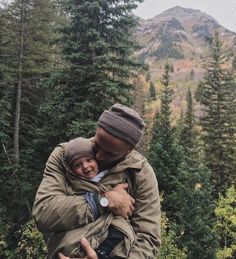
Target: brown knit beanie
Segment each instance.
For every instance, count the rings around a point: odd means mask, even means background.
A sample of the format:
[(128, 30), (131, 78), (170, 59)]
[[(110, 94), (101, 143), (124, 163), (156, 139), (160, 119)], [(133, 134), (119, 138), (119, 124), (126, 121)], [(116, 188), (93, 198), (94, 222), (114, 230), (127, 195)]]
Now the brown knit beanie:
[(95, 159), (95, 155), (92, 148), (92, 144), (90, 140), (85, 138), (79, 137), (69, 141), (65, 148), (65, 152), (64, 154), (66, 163), (70, 166), (71, 166), (73, 161), (78, 158), (87, 156), (90, 157), (94, 157)]
[(97, 124), (105, 130), (114, 136), (119, 138), (129, 144), (133, 146), (135, 146), (139, 141), (143, 133), (144, 128), (145, 124), (143, 120), (139, 115), (137, 112), (130, 108), (121, 104), (114, 104), (109, 110), (105, 110), (100, 117)]

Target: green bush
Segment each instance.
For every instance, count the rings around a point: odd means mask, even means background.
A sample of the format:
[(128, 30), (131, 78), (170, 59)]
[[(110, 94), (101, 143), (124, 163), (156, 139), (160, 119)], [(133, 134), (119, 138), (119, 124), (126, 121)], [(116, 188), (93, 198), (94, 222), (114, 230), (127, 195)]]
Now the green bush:
[(8, 236), (11, 230), (11, 227), (9, 223), (8, 223), (6, 211), (3, 207), (1, 208), (0, 209), (0, 258), (5, 258), (9, 259), (11, 258), (13, 259), (14, 254), (12, 250), (12, 249), (9, 248)]
[(21, 237), (19, 242), (18, 243), (16, 251), (16, 257), (14, 258), (31, 259), (42, 259), (46, 257), (47, 251), (46, 245), (43, 238), (42, 234), (38, 231), (33, 220), (28, 221), (19, 232)]
[(187, 258), (186, 251), (178, 248), (175, 242), (176, 236), (174, 232), (170, 228), (168, 220), (165, 215), (162, 215), (162, 221), (161, 225), (162, 231), (162, 242), (160, 250), (156, 257), (159, 259), (183, 259)]
[(227, 190), (226, 195), (225, 197), (221, 195), (220, 195), (215, 212), (217, 219), (217, 221), (215, 225), (215, 230), (220, 237), (221, 239), (221, 247), (222, 248), (217, 251), (217, 259), (228, 259), (235, 258), (236, 254), (236, 199), (236, 191), (235, 187), (232, 187)]

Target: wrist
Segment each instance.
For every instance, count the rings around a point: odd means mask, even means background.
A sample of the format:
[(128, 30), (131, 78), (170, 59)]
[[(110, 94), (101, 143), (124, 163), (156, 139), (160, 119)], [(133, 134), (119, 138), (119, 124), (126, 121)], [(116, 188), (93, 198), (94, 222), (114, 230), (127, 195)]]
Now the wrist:
[(114, 203), (112, 197), (112, 191), (107, 191), (105, 194), (107, 198), (109, 201), (108, 207), (111, 211), (114, 207), (115, 209)]
[(99, 202), (101, 207), (105, 209), (107, 209), (109, 207), (109, 203), (110, 203), (109, 199), (106, 193), (107, 192), (101, 192), (100, 195)]

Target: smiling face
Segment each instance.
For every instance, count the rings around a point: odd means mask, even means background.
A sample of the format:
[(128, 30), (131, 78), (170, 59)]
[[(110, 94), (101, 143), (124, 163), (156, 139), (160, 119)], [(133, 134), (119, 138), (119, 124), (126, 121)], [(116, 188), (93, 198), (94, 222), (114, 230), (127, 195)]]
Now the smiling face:
[(98, 127), (96, 131), (96, 135), (95, 136), (93, 145), (93, 149), (96, 155), (96, 158), (99, 163), (100, 169), (106, 169), (110, 168), (124, 158), (127, 154), (131, 152), (133, 148), (131, 145), (116, 137), (110, 134), (100, 127)]
[(86, 157), (81, 157), (74, 160), (72, 164), (72, 169), (74, 173), (87, 179), (91, 179), (97, 175), (98, 170), (98, 166), (97, 161), (93, 158), (88, 156)]

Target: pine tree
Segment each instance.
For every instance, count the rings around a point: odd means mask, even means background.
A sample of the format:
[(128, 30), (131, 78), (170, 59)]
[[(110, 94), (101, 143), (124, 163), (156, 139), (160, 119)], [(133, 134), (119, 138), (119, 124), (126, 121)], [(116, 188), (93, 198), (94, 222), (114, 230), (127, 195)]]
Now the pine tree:
[(190, 75), (190, 80), (193, 80), (195, 76), (194, 70), (192, 69), (191, 68)]
[(15, 246), (16, 244), (17, 229), (31, 216), (31, 206), (38, 183), (39, 174), (36, 173), (38, 169), (38, 162), (41, 158), (41, 155), (35, 152), (34, 142), (36, 138), (35, 132), (37, 127), (37, 111), (44, 97), (44, 90), (42, 86), (42, 81), (48, 77), (51, 65), (52, 49), (50, 42), (53, 36), (52, 29), (52, 25), (54, 14), (54, 9), (49, 0), (15, 0), (3, 9), (0, 14), (0, 22), (2, 23), (0, 37), (0, 81), (1, 87), (0, 91), (1, 95), (0, 104), (1, 111), (0, 116), (1, 120), (0, 125), (1, 146), (0, 151), (1, 165), (0, 165), (2, 185), (0, 198), (1, 208), (4, 208), (4, 212), (8, 217), (8, 223), (11, 227), (7, 233), (10, 237), (9, 246)]
[(10, 102), (8, 101), (9, 97), (9, 95), (8, 97), (9, 91), (7, 87), (7, 79), (5, 74), (4, 73), (5, 66), (3, 61), (4, 57), (4, 45), (6, 45), (7, 39), (4, 28), (5, 23), (4, 10), (0, 8), (0, 28), (1, 26), (0, 35), (0, 61), (1, 59), (0, 66), (0, 118), (0, 141), (1, 149), (0, 147), (1, 152), (0, 153), (1, 160), (3, 163), (4, 159), (4, 154), (6, 154), (6, 149), (5, 147), (6, 143), (10, 141)]
[(232, 60), (232, 68), (235, 72), (236, 68), (236, 56), (234, 56)]
[(204, 114), (201, 119), (206, 156), (206, 164), (213, 174), (213, 180), (215, 187), (216, 193), (224, 192), (235, 180), (235, 156), (236, 158), (235, 152), (236, 148), (235, 143), (236, 130), (235, 126), (236, 110), (235, 96), (236, 86), (234, 79), (231, 73), (224, 68), (227, 61), (226, 57), (223, 52), (222, 43), (217, 33), (211, 43), (211, 54), (204, 65), (205, 73), (204, 80), (199, 85), (197, 93), (197, 98), (203, 106), (203, 110)]
[(147, 70), (148, 68), (146, 75), (146, 81), (150, 81), (151, 77), (150, 69), (148, 65)]
[[(14, 135), (14, 140), (11, 141), (11, 147), (14, 143), (14, 154), (16, 165), (20, 160), (19, 155), (26, 146), (27, 150), (32, 143), (33, 134), (35, 130), (36, 124), (36, 114), (38, 110), (38, 106), (44, 97), (44, 91), (41, 86), (42, 80), (48, 77), (51, 66), (50, 58), (52, 55), (52, 47), (50, 41), (52, 37), (52, 22), (54, 18), (54, 10), (49, 0), (45, 0), (41, 1), (37, 0), (32, 1), (28, 0), (21, 1), (16, 0), (3, 10), (2, 15), (2, 22), (1, 33), (4, 37), (0, 48), (3, 56), (0, 61), (0, 66), (4, 68), (1, 76), (4, 78), (8, 94), (8, 102), (11, 106), (11, 116), (10, 120), (15, 129), (10, 135)], [(12, 149), (9, 145), (8, 149)]]
[(187, 106), (186, 112), (181, 121), (181, 130), (179, 139), (181, 144), (185, 150), (186, 152), (188, 149), (192, 149), (194, 144), (193, 141), (194, 136), (196, 133), (195, 122), (195, 118), (193, 110), (193, 103), (192, 94), (190, 89), (189, 88), (187, 94), (186, 98)]
[(157, 99), (156, 96), (156, 89), (154, 84), (151, 80), (149, 88), (150, 97), (150, 100), (156, 100)]
[(161, 105), (160, 112), (156, 114), (153, 130), (153, 136), (150, 144), (150, 148), (148, 156), (151, 164), (156, 172), (159, 185), (161, 192), (164, 192), (162, 206), (163, 210), (167, 213), (168, 218), (172, 221), (175, 217), (176, 209), (176, 201), (175, 199), (177, 187), (176, 183), (178, 180), (178, 168), (181, 163), (181, 153), (175, 141), (175, 134), (174, 129), (171, 125), (171, 113), (170, 106), (172, 98), (172, 90), (169, 84), (169, 72), (170, 66), (166, 65), (162, 80), (161, 80), (163, 87), (161, 91)]
[[(194, 159), (192, 158), (182, 163), (179, 169), (179, 174), (176, 193), (176, 215), (173, 228), (178, 238), (177, 243), (179, 247), (187, 247), (188, 258), (195, 259), (201, 258), (206, 259), (215, 257), (216, 250), (218, 246), (218, 237), (213, 230), (214, 220), (214, 201), (212, 197), (212, 187), (210, 184), (210, 172), (199, 159)], [(195, 162), (195, 167), (190, 167), (189, 163), (191, 164)]]
[[(62, 50), (62, 58), (64, 62), (64, 66), (54, 74), (49, 83), (49, 95), (48, 102), (41, 107), (41, 112), (42, 118), (49, 118), (50, 124), (46, 125), (42, 128), (42, 132), (48, 132), (49, 128), (52, 134), (47, 138), (51, 146), (55, 146), (59, 142), (72, 137), (81, 136), (91, 136), (95, 133), (96, 122), (102, 111), (116, 102), (129, 104), (132, 99), (131, 91), (132, 87), (130, 80), (133, 72), (138, 66), (131, 56), (135, 46), (132, 35), (137, 22), (131, 11), (136, 7), (135, 3), (141, 1), (121, 1), (113, 0), (111, 1), (85, 0), (78, 2), (69, 0), (64, 7), (64, 12), (69, 19), (68, 24), (61, 29), (62, 38), (58, 41)], [(56, 116), (56, 120), (52, 119)]]
[[(0, 157), (2, 162), (1, 165), (2, 165), (11, 163), (12, 149), (12, 143), (11, 138), (12, 134), (12, 130), (11, 125), (12, 127), (11, 116), (12, 112), (11, 108), (11, 103), (13, 88), (10, 84), (11, 82), (11, 78), (9, 74), (5, 72), (7, 69), (8, 46), (10, 41), (9, 33), (7, 31), (7, 17), (5, 8), (0, 8), (0, 28), (1, 26), (0, 35), (0, 146), (1, 144), (0, 151)], [(1, 167), (0, 165), (0, 171)]]
[(183, 148), (184, 152), (184, 159), (180, 170), (177, 187), (178, 205), (177, 218), (175, 228), (177, 235), (179, 236), (178, 243), (180, 247), (187, 247), (188, 251), (188, 257), (192, 259), (205, 258), (205, 259), (214, 258), (217, 245), (217, 237), (213, 230), (214, 218), (213, 219), (214, 207), (214, 203), (212, 195), (212, 187), (210, 181), (211, 173), (204, 163), (203, 154), (199, 140), (199, 133), (197, 132), (194, 114), (192, 96), (189, 88), (187, 95), (187, 109), (184, 117), (182, 120), (182, 128), (179, 141)]

